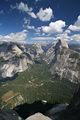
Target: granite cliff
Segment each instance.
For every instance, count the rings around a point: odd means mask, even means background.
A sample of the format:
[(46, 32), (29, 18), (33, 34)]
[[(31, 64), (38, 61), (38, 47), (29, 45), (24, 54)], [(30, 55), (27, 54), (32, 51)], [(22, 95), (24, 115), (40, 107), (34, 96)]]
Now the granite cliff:
[(48, 49), (50, 50), (47, 51), (46, 56), (44, 59), (47, 63), (49, 66), (50, 70), (54, 77), (55, 78), (59, 77), (60, 79), (65, 78), (71, 81), (72, 82), (80, 82), (80, 65), (79, 67), (80, 61), (80, 53), (71, 49), (68, 47), (68, 43), (67, 42), (63, 40), (59, 40), (54, 46), (50, 46), (52, 47)]
[(24, 70), (28, 69), (28, 64), (33, 64), (34, 62), (33, 58), (34, 60), (34, 58), (39, 56), (39, 54), (43, 53), (43, 51), (40, 45), (23, 45), (15, 43), (5, 43), (7, 42), (0, 44), (0, 78), (3, 79), (1, 78), (13, 77), (16, 73), (26, 71)]

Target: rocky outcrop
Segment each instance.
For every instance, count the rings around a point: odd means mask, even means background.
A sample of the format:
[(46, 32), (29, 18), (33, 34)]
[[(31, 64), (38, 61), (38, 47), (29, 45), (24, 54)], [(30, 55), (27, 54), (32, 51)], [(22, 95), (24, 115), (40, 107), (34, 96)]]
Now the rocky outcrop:
[(56, 43), (56, 45), (51, 47), (47, 52), (46, 54), (45, 61), (49, 64), (50, 70), (54, 77), (58, 77), (57, 76), (61, 78), (62, 80), (62, 78), (66, 78), (73, 82), (80, 82), (80, 66), (79, 68), (80, 60), (80, 55), (79, 53), (68, 48), (68, 46), (67, 42), (62, 42), (64, 41), (60, 40)]
[(20, 55), (24, 52), (16, 45), (15, 45), (13, 46), (12, 47), (12, 52), (15, 54)]
[[(0, 48), (0, 78), (3, 79), (1, 78), (13, 77), (16, 73), (25, 71), (28, 67), (28, 64), (33, 64), (33, 59), (31, 55), (32, 54), (27, 53), (29, 52), (27, 51), (25, 45), (24, 47), (24, 51), (23, 48), (21, 45), (18, 45), (14, 43), (5, 43), (1, 45)], [(5, 50), (4, 48), (5, 46)]]
[(57, 44), (55, 45), (59, 47), (70, 48), (68, 46), (68, 42), (67, 44), (66, 40), (62, 39), (63, 40), (58, 40)]
[(59, 120), (80, 120), (80, 89), (79, 87), (78, 91), (76, 91), (70, 103), (70, 104), (66, 109), (66, 110), (61, 113), (60, 116)]
[(24, 71), (28, 68), (28, 64), (32, 64), (33, 62), (30, 60), (28, 60), (30, 59), (25, 56), (21, 57), (23, 58), (19, 58), (11, 59), (11, 62), (9, 59), (9, 61), (4, 63), (1, 69), (2, 78), (11, 77), (15, 76), (13, 75), (19, 72), (23, 72)]
[(27, 118), (26, 120), (52, 120), (50, 118), (40, 113), (37, 113)]
[(42, 48), (41, 44), (36, 44), (33, 46), (36, 46), (37, 55), (42, 54), (44, 52)]
[[(34, 113), (32, 111), (30, 115), (26, 110), (25, 112), (25, 109), (22, 109), (23, 113), (24, 111), (26, 115), (27, 113), (29, 117), (28, 116), (25, 120), (80, 120), (80, 86), (75, 92), (73, 97), (69, 105), (63, 104), (58, 105), (54, 105), (53, 107), (48, 110), (46, 110), (46, 115), (48, 116), (43, 115), (42, 113), (38, 112)], [(18, 114), (15, 110), (7, 109), (9, 110), (0, 110), (0, 120), (4, 120), (2, 119), (7, 120), (23, 120), (25, 119), (23, 119), (19, 116), (19, 112)], [(26, 109), (28, 110), (32, 109), (30, 108), (32, 107), (33, 109), (33, 106), (31, 106), (31, 107), (29, 106), (30, 107)], [(34, 106), (34, 110), (35, 108), (37, 106)], [(39, 109), (39, 107), (36, 108)]]
[(22, 120), (15, 111), (11, 110), (1, 110), (0, 113), (0, 120)]
[(28, 67), (28, 64), (32, 64), (34, 63), (34, 59), (37, 58), (41, 57), (40, 56), (40, 54), (41, 54), (45, 51), (41, 48), (43, 47), (39, 44), (30, 45), (26, 44), (22, 45), (17, 43), (7, 42), (2, 42), (4, 43), (0, 44), (0, 78), (3, 79), (1, 78), (13, 77), (16, 73), (25, 71)]

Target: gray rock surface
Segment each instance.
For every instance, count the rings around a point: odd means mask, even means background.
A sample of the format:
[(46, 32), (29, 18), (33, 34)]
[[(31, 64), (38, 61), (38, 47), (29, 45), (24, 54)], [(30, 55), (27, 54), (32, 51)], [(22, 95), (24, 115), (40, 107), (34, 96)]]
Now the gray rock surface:
[[(4, 78), (9, 77), (13, 77), (16, 73), (25, 71), (28, 67), (28, 64), (33, 64), (33, 60), (31, 59), (33, 59), (31, 55), (32, 54), (27, 53), (28, 51), (27, 52), (25, 45), (23, 50), (23, 47), (20, 45), (19, 45), (12, 43), (5, 43), (1, 45), (0, 48), (0, 77)], [(4, 48), (5, 46), (5, 50)]]
[(8, 43), (5, 42), (1, 44), (0, 45), (0, 78), (2, 78), (13, 77), (16, 73), (26, 71), (24, 70), (28, 69), (28, 64), (33, 64), (34, 62), (34, 58), (40, 57), (38, 56), (44, 52), (41, 45), (40, 44), (28, 45), (23, 45), (15, 43), (9, 42), (11, 43), (6, 42)]
[(22, 120), (21, 117), (19, 117), (17, 113), (13, 110), (9, 109), (11, 110), (0, 110), (0, 120)]
[(27, 118), (26, 120), (52, 120), (50, 118), (40, 113), (37, 113)]
[(51, 46), (51, 48), (47, 51), (46, 56), (44, 59), (47, 63), (48, 65), (49, 63), (50, 70), (54, 77), (57, 76), (59, 76), (62, 80), (62, 78), (66, 78), (73, 82), (80, 82), (80, 65), (79, 67), (80, 63), (80, 53), (72, 50), (68, 48), (68, 46), (67, 42), (63, 42), (61, 39), (61, 41), (59, 40), (56, 44), (55, 46)]
[(63, 111), (63, 112), (60, 116), (58, 120), (80, 120), (80, 86), (76, 91), (71, 101), (69, 106), (67, 107), (65, 111)]

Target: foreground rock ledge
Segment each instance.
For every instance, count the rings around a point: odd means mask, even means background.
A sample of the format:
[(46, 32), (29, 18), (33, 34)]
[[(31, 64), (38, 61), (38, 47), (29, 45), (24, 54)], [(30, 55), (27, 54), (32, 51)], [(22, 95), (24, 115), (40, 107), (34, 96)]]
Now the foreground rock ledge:
[(27, 118), (26, 120), (52, 120), (50, 118), (40, 113), (37, 113)]

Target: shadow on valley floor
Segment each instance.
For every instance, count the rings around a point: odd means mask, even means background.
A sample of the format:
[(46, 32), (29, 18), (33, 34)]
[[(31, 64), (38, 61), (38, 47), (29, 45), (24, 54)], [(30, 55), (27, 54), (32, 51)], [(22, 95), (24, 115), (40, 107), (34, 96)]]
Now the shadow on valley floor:
[(44, 101), (35, 101), (34, 103), (30, 104), (24, 103), (26, 104), (20, 105), (14, 108), (14, 110), (18, 113), (20, 117), (24, 118), (24, 119), (33, 114), (39, 112), (45, 114), (46, 114), (47, 111), (54, 107), (54, 105), (52, 104), (47, 103)]

